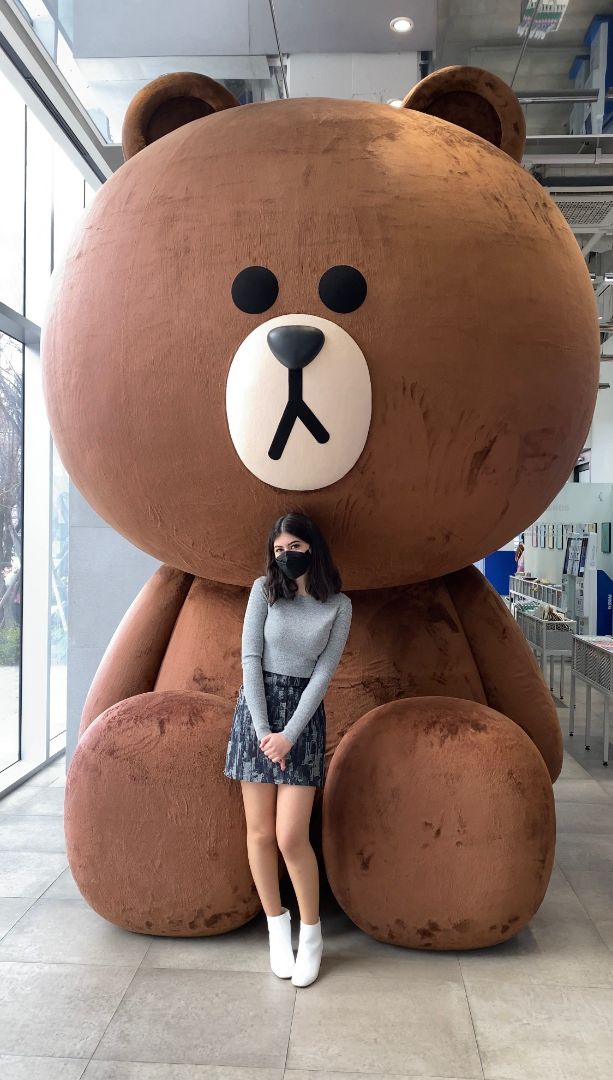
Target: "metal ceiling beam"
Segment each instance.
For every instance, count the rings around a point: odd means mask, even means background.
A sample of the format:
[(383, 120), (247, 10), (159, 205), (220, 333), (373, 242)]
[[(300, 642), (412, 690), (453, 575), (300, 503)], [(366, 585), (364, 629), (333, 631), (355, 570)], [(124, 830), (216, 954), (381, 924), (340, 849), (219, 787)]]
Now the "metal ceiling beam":
[[(590, 237), (581, 247), (582, 254), (586, 257), (591, 253), (607, 231), (606, 228), (595, 232)], [(573, 228), (573, 231), (576, 235), (578, 231)]]
[[(594, 89), (571, 90), (535, 91), (517, 91), (516, 95), (522, 104), (565, 103), (571, 104), (578, 103), (595, 103), (599, 98), (599, 91)], [(609, 100), (613, 99), (613, 89), (605, 92), (604, 97)]]
[(593, 166), (613, 164), (613, 134), (591, 135), (537, 134), (527, 135), (523, 165), (572, 165)]
[(527, 145), (543, 142), (550, 144), (556, 142), (568, 147), (576, 146), (578, 148), (585, 144), (590, 146), (601, 147), (608, 146), (613, 152), (613, 133), (591, 134), (528, 134), (526, 141)]
[(558, 154), (536, 153), (526, 153), (521, 161), (524, 166), (538, 165), (553, 166), (609, 166), (613, 165), (613, 153), (609, 154), (602, 154), (597, 156), (593, 154)]
[(527, 136), (523, 164), (570, 165), (596, 165), (613, 163), (613, 134), (588, 135), (536, 134)]

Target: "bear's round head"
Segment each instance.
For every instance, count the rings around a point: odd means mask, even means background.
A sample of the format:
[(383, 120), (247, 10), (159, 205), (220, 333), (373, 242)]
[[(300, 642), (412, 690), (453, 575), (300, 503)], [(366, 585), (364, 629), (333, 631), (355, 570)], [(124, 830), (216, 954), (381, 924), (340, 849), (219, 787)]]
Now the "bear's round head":
[(76, 486), (104, 519), (140, 548), (175, 567), (227, 584), (248, 585), (261, 570), (265, 539), (273, 519), (293, 508), (314, 516), (327, 537), (348, 589), (389, 587), (435, 577), (465, 566), (507, 541), (537, 518), (566, 481), (588, 430), (597, 392), (599, 335), (592, 285), (576, 240), (551, 198), (520, 165), (525, 129), (517, 99), (499, 79), (471, 67), (436, 71), (409, 93), (401, 109), (353, 100), (299, 99), (241, 105), (213, 80), (190, 74), (167, 75), (146, 87), (130, 105), (124, 126), (125, 164), (106, 182), (87, 211), (54, 282), (43, 339), (44, 387), (51, 427), (61, 457)]

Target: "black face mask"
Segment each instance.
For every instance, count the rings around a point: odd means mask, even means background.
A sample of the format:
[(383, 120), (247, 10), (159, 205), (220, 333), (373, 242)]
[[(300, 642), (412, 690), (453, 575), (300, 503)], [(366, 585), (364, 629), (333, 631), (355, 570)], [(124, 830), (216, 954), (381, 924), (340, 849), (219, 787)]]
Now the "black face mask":
[(302, 576), (311, 564), (311, 551), (287, 551), (276, 557), (276, 562), (284, 575), (292, 580)]

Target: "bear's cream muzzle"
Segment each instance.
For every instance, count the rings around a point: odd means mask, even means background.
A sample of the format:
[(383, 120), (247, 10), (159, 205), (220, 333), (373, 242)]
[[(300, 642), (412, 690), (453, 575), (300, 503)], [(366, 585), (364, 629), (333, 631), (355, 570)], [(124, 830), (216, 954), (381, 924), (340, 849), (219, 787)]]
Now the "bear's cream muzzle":
[(372, 409), (372, 392), (369, 371), (364, 355), (353, 338), (335, 322), (309, 314), (290, 314), (267, 320), (248, 334), (235, 353), (226, 382), (226, 412), (231, 439), (238, 455), (245, 466), (264, 483), (289, 490), (316, 490), (334, 483), (349, 471), (360, 456), (368, 435)]

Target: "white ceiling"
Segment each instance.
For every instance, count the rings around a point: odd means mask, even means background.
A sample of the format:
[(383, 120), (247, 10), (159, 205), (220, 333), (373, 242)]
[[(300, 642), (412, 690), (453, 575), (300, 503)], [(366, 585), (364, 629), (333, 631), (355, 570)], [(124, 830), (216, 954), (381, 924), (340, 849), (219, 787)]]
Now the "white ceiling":
[[(124, 57), (174, 55), (272, 54), (277, 51), (268, 0), (107, 0), (103, 3), (90, 0), (74, 0), (74, 57)], [(437, 0), (273, 0), (283, 52), (394, 52), (406, 50), (431, 50), (435, 48)], [(406, 14), (414, 20), (414, 31), (401, 36), (390, 29), (390, 19)]]
[[(489, 69), (513, 85), (515, 92), (571, 90), (568, 73), (576, 53), (585, 52), (584, 37), (594, 15), (613, 15), (613, 0), (570, 0), (558, 31), (542, 41), (525, 41), (516, 32), (525, 0), (274, 0), (282, 53), (309, 63), (306, 54), (327, 54), (328, 64), (342, 67), (350, 55), (373, 54), (368, 60), (382, 68), (397, 54), (433, 53), (433, 68), (466, 63)], [(280, 95), (276, 57), (277, 47), (268, 0), (44, 0), (50, 11), (74, 15), (73, 25), (62, 21), (75, 58), (73, 85), (111, 142), (120, 139), (121, 123), (129, 100), (144, 83), (164, 72), (189, 69), (202, 72), (227, 83), (238, 95), (247, 90), (255, 100)], [(611, 136), (600, 160), (586, 143), (551, 139), (568, 131), (570, 105), (531, 103), (526, 109), (531, 163), (550, 170), (569, 159), (569, 171), (591, 171), (597, 179), (610, 182)], [(413, 33), (398, 36), (388, 27), (391, 18), (408, 14), (415, 22)], [(321, 76), (314, 60), (315, 83), (330, 83), (324, 59)], [(591, 257), (612, 243), (612, 236), (591, 246)], [(609, 258), (613, 270), (613, 251), (607, 250), (599, 259)], [(381, 90), (379, 74), (369, 90)], [(43, 0), (23, 0), (40, 7)]]
[[(517, 33), (523, 0), (274, 0), (282, 52), (286, 54), (323, 53), (376, 53), (434, 51), (434, 67), (467, 62), (493, 71), (520, 91), (569, 89), (568, 71), (577, 52), (584, 51), (584, 37), (593, 15), (613, 13), (613, 0), (571, 0), (557, 32), (543, 41), (529, 41), (516, 74), (516, 66), (524, 43)], [(263, 88), (269, 72), (266, 58), (277, 54), (269, 0), (121, 0), (74, 0), (74, 53), (80, 72), (89, 88), (87, 107), (95, 106), (110, 117), (112, 136), (115, 140), (127, 102), (146, 81), (160, 74), (188, 67), (224, 81), (261, 80), (261, 93), (276, 95), (279, 89), (269, 80), (269, 90)], [(567, 129), (569, 105), (531, 104), (526, 113), (529, 134), (561, 133)], [(408, 35), (398, 35), (388, 27), (391, 17), (409, 14), (416, 26)], [(54, 6), (59, 0), (44, 0)]]
[[(159, 74), (188, 68), (222, 80), (239, 95), (246, 86), (257, 100), (279, 95), (278, 75), (267, 61), (275, 63), (276, 47), (269, 0), (104, 0), (43, 0), (49, 8), (72, 11), (74, 29), (75, 87), (110, 142), (118, 140), (127, 103), (142, 85)], [(372, 54), (388, 58), (393, 53), (433, 52), (436, 69), (451, 63), (470, 63), (491, 70), (513, 85), (516, 92), (569, 90), (568, 72), (576, 52), (585, 51), (584, 37), (593, 15), (613, 13), (613, 0), (570, 0), (559, 30), (544, 41), (529, 41), (517, 73), (515, 69), (525, 41), (516, 33), (524, 0), (274, 0), (282, 52), (290, 56), (313, 54)], [(536, 103), (526, 107), (528, 131), (531, 135), (560, 134), (568, 130), (570, 105)], [(408, 14), (416, 25), (410, 34), (398, 35), (388, 27), (391, 17)]]
[[(76, 63), (73, 72), (73, 85), (80, 83), (80, 96), (111, 143), (119, 141), (123, 117), (130, 99), (145, 83), (161, 74), (187, 69), (218, 78), (239, 94), (241, 80), (249, 84), (256, 99), (279, 96), (279, 88), (271, 73), (268, 56), (276, 63), (277, 48), (269, 0), (139, 0), (107, 0), (103, 3), (87, 0), (74, 0), (72, 52)], [(287, 55), (324, 54), (414, 54), (420, 51), (434, 51), (436, 40), (436, 0), (273, 0), (282, 52)], [(414, 29), (405, 35), (391, 31), (390, 19), (405, 14), (414, 20)], [(408, 89), (402, 82), (401, 95)]]

